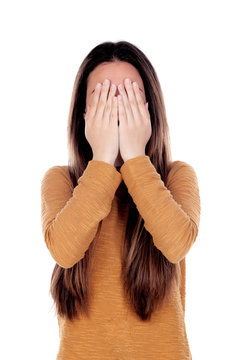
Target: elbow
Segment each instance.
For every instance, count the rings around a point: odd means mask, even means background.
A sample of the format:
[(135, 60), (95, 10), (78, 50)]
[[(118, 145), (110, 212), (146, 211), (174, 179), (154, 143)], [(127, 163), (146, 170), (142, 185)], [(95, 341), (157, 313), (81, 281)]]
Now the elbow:
[(77, 262), (78, 261), (74, 262), (68, 262), (67, 259), (63, 259), (59, 257), (58, 258), (54, 256), (51, 254), (56, 263), (62, 268), (64, 269), (68, 269), (73, 267)]
[(62, 251), (59, 246), (56, 245), (60, 243), (61, 242), (57, 240), (59, 239), (55, 239), (55, 235), (51, 233), (49, 228), (45, 233), (44, 238), (46, 245), (52, 257), (57, 264), (61, 267), (65, 269), (67, 269), (71, 268), (83, 257), (81, 253), (81, 255), (80, 259), (76, 259), (69, 254), (68, 253), (64, 253), (64, 250)]
[(59, 260), (59, 262), (55, 260), (58, 265), (62, 268), (67, 269), (71, 268), (77, 263), (71, 264), (66, 263), (68, 262), (64, 263), (61, 263)]
[(190, 250), (192, 246), (196, 240), (198, 233), (198, 226), (191, 220), (190, 220), (187, 227), (172, 243), (172, 247), (168, 249), (165, 256), (171, 263), (176, 264), (183, 260)]

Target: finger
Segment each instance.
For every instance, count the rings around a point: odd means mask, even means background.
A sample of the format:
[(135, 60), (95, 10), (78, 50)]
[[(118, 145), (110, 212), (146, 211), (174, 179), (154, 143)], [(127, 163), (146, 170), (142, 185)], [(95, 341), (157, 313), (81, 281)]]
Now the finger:
[(138, 107), (138, 103), (136, 99), (134, 90), (130, 79), (128, 78), (124, 80), (125, 86), (127, 92), (129, 104), (131, 108), (131, 110), (133, 114), (133, 116), (136, 121), (140, 121), (141, 115)]
[(115, 94), (116, 90), (116, 88), (115, 84), (111, 84), (110, 90), (107, 102), (106, 103), (103, 117), (105, 124), (109, 124), (110, 120), (110, 115), (112, 107), (113, 98)]
[(90, 108), (90, 105), (88, 105), (87, 110), (83, 113), (83, 117), (86, 122), (87, 120)]
[(105, 108), (105, 107), (107, 100), (108, 93), (110, 82), (108, 79), (105, 79), (103, 83), (102, 88), (100, 95), (99, 100), (95, 117), (96, 117), (97, 121), (102, 121), (103, 116)]
[(135, 95), (136, 100), (138, 105), (138, 108), (142, 116), (145, 117), (146, 113), (146, 109), (149, 107), (146, 108), (146, 104), (148, 104), (147, 102), (145, 105), (141, 94), (140, 93), (139, 87), (137, 83), (138, 82), (133, 82), (133, 87)]
[(121, 128), (122, 126), (122, 128), (128, 124), (127, 116), (126, 113), (122, 97), (121, 95), (118, 95), (118, 103), (119, 119), (119, 124)]
[(97, 83), (95, 89), (94, 94), (93, 92), (92, 98), (90, 110), (89, 114), (85, 117), (93, 118), (95, 114), (96, 114), (98, 101), (100, 94), (102, 86), (101, 83)]
[(124, 87), (123, 84), (119, 84), (118, 87), (121, 97), (122, 95), (123, 104), (125, 108), (126, 118), (127, 116), (127, 121), (133, 121), (133, 115), (131, 107), (129, 103), (128, 96)]
[(110, 115), (110, 125), (117, 125), (117, 97), (115, 96), (113, 96), (112, 101), (112, 103)]

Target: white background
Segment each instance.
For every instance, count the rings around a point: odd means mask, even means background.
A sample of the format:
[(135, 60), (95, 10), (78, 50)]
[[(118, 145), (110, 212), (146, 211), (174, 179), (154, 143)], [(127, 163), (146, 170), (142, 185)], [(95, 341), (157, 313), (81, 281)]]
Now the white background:
[(186, 328), (192, 354), (194, 360), (245, 359), (244, 303), (244, 183), (244, 130), (245, 61), (244, 50), (245, 18), (243, 1), (143, 1), (70, 1), (2, 1), (0, 10), (1, 58), (1, 94), (1, 224), (1, 340), (0, 359), (55, 359), (59, 343), (58, 325), (52, 309), (52, 300), (49, 294), (50, 277), (55, 263), (47, 249), (41, 231), (40, 206), (40, 185), (43, 174), (52, 165), (67, 165), (67, 121), (73, 83), (80, 64), (89, 51), (101, 42), (126, 40), (138, 46), (151, 61), (158, 75), (163, 90), (171, 139), (173, 159), (186, 161), (193, 166), (198, 176), (202, 207), (200, 228), (198, 238), (186, 258), (187, 269), (186, 290)]

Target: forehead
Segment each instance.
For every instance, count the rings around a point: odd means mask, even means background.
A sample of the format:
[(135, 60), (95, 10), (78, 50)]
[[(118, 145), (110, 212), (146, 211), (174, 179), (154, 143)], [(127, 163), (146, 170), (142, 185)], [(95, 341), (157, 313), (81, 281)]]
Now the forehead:
[(88, 95), (92, 91), (98, 82), (103, 83), (104, 79), (109, 79), (110, 83), (114, 83), (116, 85), (123, 83), (125, 78), (129, 77), (133, 81), (137, 81), (140, 86), (144, 90), (143, 82), (140, 75), (138, 71), (134, 66), (129, 63), (121, 61), (115, 62), (109, 62), (103, 63), (97, 66), (89, 75), (87, 83), (87, 89)]

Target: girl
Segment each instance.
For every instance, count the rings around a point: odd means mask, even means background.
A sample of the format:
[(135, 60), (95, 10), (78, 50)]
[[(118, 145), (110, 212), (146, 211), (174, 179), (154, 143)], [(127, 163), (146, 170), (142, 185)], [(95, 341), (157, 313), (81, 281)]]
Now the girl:
[(170, 148), (169, 133), (162, 91), (154, 68), (144, 53), (134, 45), (125, 41), (115, 42), (105, 42), (92, 49), (80, 66), (74, 85), (68, 122), (68, 140), (69, 158), (68, 165), (50, 167), (44, 174), (41, 185), (42, 229), (46, 245), (56, 263), (52, 274), (50, 291), (55, 304), (59, 327), (60, 343), (57, 359), (63, 360), (94, 359), (152, 359), (177, 360), (192, 359), (185, 327), (185, 258), (198, 235), (200, 219), (200, 200), (197, 176), (192, 166), (181, 160), (172, 161)]

